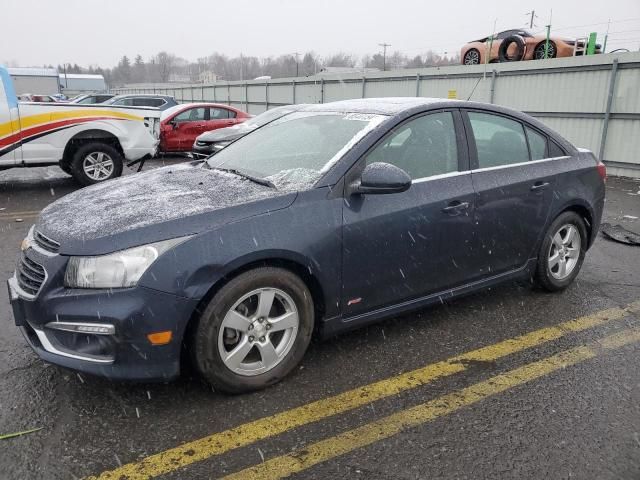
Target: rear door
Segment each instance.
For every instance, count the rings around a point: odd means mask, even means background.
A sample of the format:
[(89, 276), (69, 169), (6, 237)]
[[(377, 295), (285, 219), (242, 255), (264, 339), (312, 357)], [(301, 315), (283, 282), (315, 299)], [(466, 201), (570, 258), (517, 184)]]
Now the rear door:
[(536, 256), (535, 247), (541, 236), (550, 211), (556, 179), (548, 167), (548, 139), (543, 133), (515, 118), (491, 112), (464, 110), (465, 123), (468, 136), (472, 170), (471, 175), (476, 196), (476, 207), (475, 211), (478, 239), (482, 253), (478, 256), (479, 268), (490, 275), (499, 274), (525, 266), (526, 261)]
[(401, 168), (411, 176), (413, 182), (409, 190), (401, 193), (373, 195), (353, 195), (345, 199), (343, 238), (343, 305), (345, 316), (351, 316), (438, 292), (467, 282), (474, 274), (468, 270), (474, 259), (473, 216), (474, 191), (472, 185), (462, 124), (457, 110), (445, 110), (414, 117), (397, 127), (360, 161), (366, 164), (377, 162), (389, 163)]
[(0, 67), (0, 166), (12, 166), (21, 162), (20, 132), (18, 102), (13, 87), (12, 81), (6, 69)]
[(227, 127), (239, 123), (236, 117), (236, 112), (232, 110), (221, 107), (208, 107), (208, 114), (205, 131), (209, 131)]

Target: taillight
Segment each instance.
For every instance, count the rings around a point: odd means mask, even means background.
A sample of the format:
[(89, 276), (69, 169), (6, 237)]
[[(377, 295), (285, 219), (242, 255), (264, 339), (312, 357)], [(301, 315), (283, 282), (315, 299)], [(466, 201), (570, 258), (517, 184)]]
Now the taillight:
[(606, 181), (606, 167), (604, 163), (600, 161), (598, 161), (597, 168), (599, 174), (603, 180), (604, 181)]

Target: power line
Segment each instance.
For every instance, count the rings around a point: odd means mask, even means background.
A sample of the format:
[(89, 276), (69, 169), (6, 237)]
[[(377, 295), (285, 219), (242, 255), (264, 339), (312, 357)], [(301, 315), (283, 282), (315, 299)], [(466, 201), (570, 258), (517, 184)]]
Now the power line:
[(383, 47), (383, 71), (386, 71), (386, 53), (387, 47), (389, 47), (392, 45), (390, 44), (384, 43), (380, 43), (379, 46)]

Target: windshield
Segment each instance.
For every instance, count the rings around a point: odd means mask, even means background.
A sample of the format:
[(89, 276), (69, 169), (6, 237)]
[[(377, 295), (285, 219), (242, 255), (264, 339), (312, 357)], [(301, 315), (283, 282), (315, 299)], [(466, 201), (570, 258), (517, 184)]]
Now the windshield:
[(270, 179), (278, 188), (295, 187), (313, 184), (346, 152), (386, 117), (379, 115), (338, 113), (330, 112), (296, 112), (283, 117), (238, 140), (208, 160), (209, 166), (240, 171), (261, 178)]
[(252, 128), (257, 128), (265, 125), (295, 110), (291, 108), (287, 107), (278, 107), (273, 109), (266, 111), (248, 120), (241, 125)]

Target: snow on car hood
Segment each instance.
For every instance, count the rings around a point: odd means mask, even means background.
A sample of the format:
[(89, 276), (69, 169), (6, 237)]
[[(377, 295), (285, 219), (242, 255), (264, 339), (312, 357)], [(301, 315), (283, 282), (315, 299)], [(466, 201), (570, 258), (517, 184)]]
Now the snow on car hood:
[(235, 139), (240, 137), (255, 129), (257, 127), (251, 127), (242, 123), (233, 126), (210, 131), (204, 133), (197, 137), (197, 141), (215, 142)]
[[(61, 244), (61, 253), (96, 255), (155, 241), (200, 232), (226, 223), (288, 206), (296, 196), (291, 189), (275, 189), (261, 185), (231, 173), (203, 168), (195, 163), (166, 167), (109, 181), (76, 191), (51, 204), (43, 210), (36, 225), (36, 229)], [(271, 202), (256, 202), (271, 199)]]

